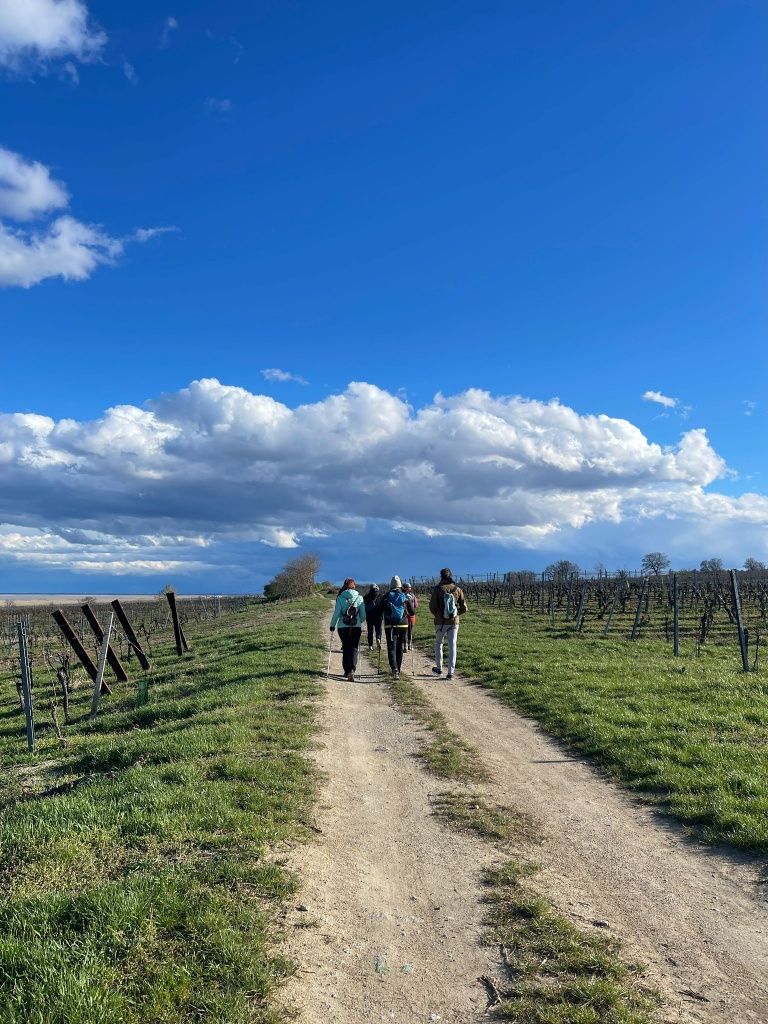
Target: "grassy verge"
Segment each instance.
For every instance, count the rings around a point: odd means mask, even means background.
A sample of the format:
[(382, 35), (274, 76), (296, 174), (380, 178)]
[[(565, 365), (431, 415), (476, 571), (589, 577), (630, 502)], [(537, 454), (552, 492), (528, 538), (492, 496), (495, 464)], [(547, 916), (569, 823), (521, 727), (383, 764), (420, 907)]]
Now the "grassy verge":
[[(169, 653), (155, 657), (147, 704), (137, 707), (136, 684), (117, 684), (94, 725), (87, 723), (88, 689), (73, 694), (69, 745), (63, 750), (42, 722), (37, 754), (27, 755), (23, 743), (23, 720), (10, 679), (2, 680), (0, 739), (0, 1019), (5, 1024), (161, 1024), (198, 1021), (240, 1024), (278, 1020), (269, 998), (275, 986), (292, 968), (274, 952), (274, 911), (295, 885), (270, 852), (282, 841), (297, 839), (314, 790), (314, 773), (304, 753), (312, 738), (314, 682), (322, 657), (316, 622), (321, 600), (277, 606), (263, 606), (189, 630), (192, 653), (179, 660)], [(40, 709), (46, 685), (40, 680)]]
[(748, 850), (768, 852), (768, 695), (760, 674), (743, 674), (734, 645), (707, 645), (697, 657), (692, 648), (676, 660), (662, 638), (631, 640), (601, 636), (597, 628), (580, 633), (524, 612), (473, 607), (462, 624), (460, 646), (461, 670), (493, 689), (500, 698), (541, 722), (551, 733), (593, 758), (624, 784), (654, 797), (708, 842), (724, 841)]

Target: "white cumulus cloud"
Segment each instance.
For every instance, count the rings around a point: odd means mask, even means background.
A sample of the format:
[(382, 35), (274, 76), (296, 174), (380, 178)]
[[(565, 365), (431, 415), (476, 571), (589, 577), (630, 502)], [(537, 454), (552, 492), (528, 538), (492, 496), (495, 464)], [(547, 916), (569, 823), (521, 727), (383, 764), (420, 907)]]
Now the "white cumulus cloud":
[(0, 0), (0, 65), (16, 70), (28, 63), (44, 64), (53, 59), (69, 57), (81, 60), (94, 59), (106, 44), (106, 35), (92, 26), (87, 6), (79, 0)]
[[(728, 470), (702, 429), (686, 430), (675, 447), (662, 448), (626, 419), (582, 414), (560, 403), (494, 395), (474, 388), (412, 409), (401, 397), (360, 381), (317, 402), (290, 407), (270, 397), (208, 378), (136, 406), (116, 406), (94, 421), (55, 420), (40, 414), (0, 414), (0, 525), (15, 538), (26, 530), (55, 539), (57, 559), (128, 562), (198, 562), (201, 547), (213, 558), (216, 551), (255, 543), (271, 548), (293, 548), (310, 539), (361, 530), (367, 525), (440, 537), (459, 537), (537, 548), (588, 529), (640, 529), (643, 524), (678, 524), (687, 535), (750, 535), (756, 556), (768, 553), (768, 497), (760, 494), (728, 495), (710, 489)], [(14, 543), (13, 558), (46, 560), (48, 548)]]
[(666, 408), (673, 409), (677, 407), (679, 400), (665, 395), (659, 391), (655, 390), (646, 390), (642, 396), (643, 400), (651, 402), (662, 406)]
[(70, 197), (64, 185), (53, 178), (48, 167), (36, 161), (30, 161), (7, 149), (0, 147), (0, 286), (31, 287), (48, 278), (59, 277), (68, 281), (82, 280), (89, 277), (99, 265), (112, 264), (123, 252), (127, 241), (145, 242), (158, 234), (175, 228), (159, 228), (137, 229), (127, 238), (113, 238), (99, 226), (82, 222), (70, 215), (60, 213), (51, 220), (50, 215), (67, 207)]
[(6, 216), (18, 221), (26, 221), (68, 205), (69, 195), (63, 185), (52, 178), (49, 169), (39, 162), (25, 160), (17, 154), (0, 146), (0, 216)]

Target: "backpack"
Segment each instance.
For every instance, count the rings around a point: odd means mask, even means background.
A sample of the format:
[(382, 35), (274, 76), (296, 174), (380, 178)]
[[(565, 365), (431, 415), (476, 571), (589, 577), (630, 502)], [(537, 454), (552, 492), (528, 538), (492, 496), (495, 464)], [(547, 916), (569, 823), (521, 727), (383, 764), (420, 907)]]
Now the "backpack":
[(351, 603), (348, 604), (342, 615), (342, 623), (346, 626), (353, 627), (357, 625), (358, 615), (358, 608), (356, 599), (352, 599)]
[(455, 597), (453, 591), (443, 590), (443, 619), (450, 619), (455, 617), (457, 613), (457, 607)]
[(390, 591), (387, 596), (384, 612), (384, 620), (386, 625), (395, 626), (403, 625), (405, 621), (406, 597), (402, 591)]

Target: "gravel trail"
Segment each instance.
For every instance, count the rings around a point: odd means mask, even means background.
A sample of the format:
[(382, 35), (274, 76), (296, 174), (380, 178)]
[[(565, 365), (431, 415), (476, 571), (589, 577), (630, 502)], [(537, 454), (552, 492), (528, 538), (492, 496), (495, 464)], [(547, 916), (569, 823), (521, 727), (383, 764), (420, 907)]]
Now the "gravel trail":
[(488, 798), (527, 810), (544, 827), (544, 843), (534, 856), (545, 868), (534, 883), (560, 910), (582, 924), (602, 920), (650, 970), (649, 977), (666, 995), (673, 1016), (683, 1020), (732, 1024), (768, 1023), (768, 893), (759, 878), (766, 865), (756, 859), (707, 848), (688, 840), (681, 829), (607, 780), (600, 772), (544, 734), (534, 722), (519, 715), (480, 686), (458, 676), (451, 682), (431, 676), (432, 661), (417, 653), (414, 679), (446, 718), (450, 727), (479, 750), (493, 780), (480, 788)]
[(286, 985), (284, 1001), (302, 1011), (301, 1019), (309, 1024), (358, 1024), (362, 1021), (472, 1023), (481, 1020), (488, 1002), (478, 976), (499, 970), (494, 952), (481, 945), (482, 908), (480, 886), (481, 869), (499, 859), (492, 846), (446, 828), (430, 813), (430, 796), (446, 786), (428, 776), (417, 761), (418, 729), (391, 705), (386, 686), (366, 667), (355, 684), (340, 681), (332, 674), (341, 672), (340, 654), (334, 653), (330, 679), (321, 712), (322, 736), (316, 760), (325, 777), (314, 822), (321, 831), (316, 842), (295, 851), (290, 866), (302, 876), (303, 888), (296, 908), (289, 913), (287, 951), (299, 964), (299, 974)]

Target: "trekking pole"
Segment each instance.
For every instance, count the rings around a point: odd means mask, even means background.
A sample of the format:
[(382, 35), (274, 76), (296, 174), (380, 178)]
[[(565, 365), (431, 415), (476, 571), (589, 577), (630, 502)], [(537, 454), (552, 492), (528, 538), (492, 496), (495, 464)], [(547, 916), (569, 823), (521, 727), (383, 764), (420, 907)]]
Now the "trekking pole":
[(377, 675), (380, 675), (381, 649), (382, 650), (381, 646), (381, 642), (379, 640), (378, 649), (377, 671)]
[[(416, 677), (415, 676), (415, 657), (413, 645), (413, 633), (411, 636), (411, 644), (410, 644), (412, 659), (412, 678)], [(414, 628), (415, 630), (415, 625)]]
[(333, 632), (330, 633), (329, 641), (328, 662), (326, 676), (326, 682), (328, 681), (330, 672), (331, 660), (332, 654), (332, 650)]

